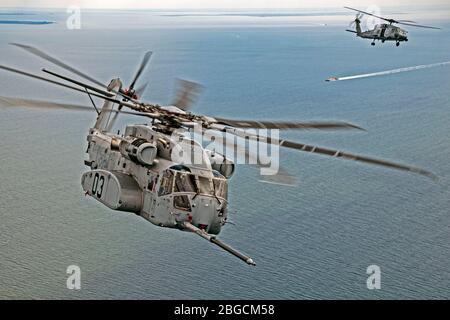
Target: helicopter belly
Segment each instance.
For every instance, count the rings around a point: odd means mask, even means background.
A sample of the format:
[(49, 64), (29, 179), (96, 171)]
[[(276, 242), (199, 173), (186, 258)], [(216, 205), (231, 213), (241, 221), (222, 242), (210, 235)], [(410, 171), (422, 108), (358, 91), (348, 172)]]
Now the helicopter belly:
[(103, 170), (94, 170), (89, 172), (84, 173), (81, 180), (83, 188), (87, 195), (89, 195), (103, 204), (112, 209), (115, 210), (139, 213), (142, 208), (142, 192), (137, 183), (131, 176), (117, 172), (111, 172)]

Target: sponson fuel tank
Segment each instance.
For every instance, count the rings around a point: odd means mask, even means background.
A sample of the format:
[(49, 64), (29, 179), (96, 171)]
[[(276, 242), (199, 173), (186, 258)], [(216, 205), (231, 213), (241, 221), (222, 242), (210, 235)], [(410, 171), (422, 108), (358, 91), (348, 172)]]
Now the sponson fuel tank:
[(83, 174), (81, 181), (83, 189), (87, 194), (95, 198), (102, 203), (112, 209), (115, 210), (139, 213), (142, 208), (142, 192), (133, 177), (119, 172), (111, 172), (103, 170), (93, 170)]

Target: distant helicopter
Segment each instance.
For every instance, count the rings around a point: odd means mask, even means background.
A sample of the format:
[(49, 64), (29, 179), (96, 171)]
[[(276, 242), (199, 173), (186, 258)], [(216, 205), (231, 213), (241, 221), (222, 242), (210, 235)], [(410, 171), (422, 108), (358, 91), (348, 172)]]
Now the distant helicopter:
[[(439, 29), (441, 28), (429, 26), (420, 25), (413, 21), (407, 20), (398, 20), (390, 19), (378, 16), (377, 15), (349, 7), (345, 7), (346, 9), (353, 10), (358, 12), (356, 16), (354, 21), (350, 24), (351, 27), (356, 24), (356, 31), (352, 30), (345, 30), (355, 34), (359, 37), (366, 39), (372, 39), (371, 45), (375, 47), (375, 40), (379, 40), (383, 43), (386, 41), (395, 41), (397, 48), (401, 42), (407, 42), (408, 40), (407, 31), (401, 28), (393, 25), (398, 24), (431, 29)], [(374, 29), (366, 31), (362, 31), (361, 26), (361, 20), (364, 15), (372, 16), (383, 20), (389, 23), (385, 23), (376, 25)]]
[[(192, 114), (188, 111), (200, 88), (196, 83), (183, 82), (173, 105), (166, 107), (139, 101), (130, 93), (149, 60), (150, 53), (146, 54), (129, 90), (122, 90), (121, 79), (114, 79), (106, 85), (31, 46), (13, 44), (96, 84), (96, 87), (44, 69), (44, 72), (65, 81), (58, 81), (1, 65), (0, 69), (47, 82), (85, 94), (89, 97), (93, 107), (5, 97), (0, 97), (0, 105), (8, 107), (24, 107), (81, 111), (97, 111), (96, 123), (89, 131), (87, 137), (88, 144), (85, 165), (90, 169), (81, 177), (81, 184), (85, 193), (109, 208), (115, 210), (135, 213), (157, 226), (177, 229), (194, 233), (211, 242), (250, 265), (255, 265), (254, 260), (216, 238), (222, 227), (228, 223), (228, 181), (235, 173), (235, 163), (222, 154), (206, 149), (198, 142), (184, 134), (198, 127), (218, 133), (226, 132), (240, 138), (262, 141), (266, 143), (296, 150), (401, 170), (434, 178), (432, 173), (423, 169), (320, 147), (262, 136), (248, 130), (254, 128), (281, 129), (321, 129), (325, 130), (342, 129), (361, 129), (354, 125), (342, 122), (282, 122), (237, 120)], [(111, 132), (119, 113), (143, 117), (152, 120), (150, 124), (128, 125), (123, 134)], [(174, 160), (173, 152), (181, 145), (190, 147), (201, 158), (200, 163), (191, 164)], [(103, 99), (102, 109), (97, 108), (93, 98)], [(280, 174), (280, 183), (284, 183), (283, 174)]]

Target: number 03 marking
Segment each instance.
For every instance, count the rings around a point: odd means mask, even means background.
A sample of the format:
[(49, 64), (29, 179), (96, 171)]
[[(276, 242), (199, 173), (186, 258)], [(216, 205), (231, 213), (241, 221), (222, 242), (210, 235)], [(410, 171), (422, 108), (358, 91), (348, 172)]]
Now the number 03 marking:
[(104, 176), (100, 176), (99, 172), (98, 174), (97, 172), (94, 177), (94, 178), (92, 186), (92, 194), (98, 197), (99, 198), (101, 198), (103, 191), (105, 179)]

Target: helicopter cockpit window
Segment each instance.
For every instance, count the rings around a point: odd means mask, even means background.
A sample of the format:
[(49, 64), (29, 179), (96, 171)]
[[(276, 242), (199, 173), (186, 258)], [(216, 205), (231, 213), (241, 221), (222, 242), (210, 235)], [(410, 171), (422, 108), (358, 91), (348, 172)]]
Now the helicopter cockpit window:
[(226, 178), (217, 171), (213, 170), (214, 179), (213, 179), (215, 195), (220, 198), (227, 199), (228, 193), (228, 186)]
[(198, 189), (200, 194), (213, 195), (214, 195), (214, 186), (212, 181), (213, 180), (205, 177), (198, 177)]
[(175, 181), (174, 192), (196, 192), (195, 181), (195, 176), (189, 173), (183, 172), (177, 172), (175, 177)]
[(214, 185), (215, 195), (218, 197), (225, 199), (227, 199), (228, 192), (228, 188), (227, 181), (228, 180), (215, 178), (213, 181)]
[(158, 193), (159, 196), (167, 195), (171, 193), (172, 193), (174, 177), (174, 173), (172, 171), (168, 170), (164, 172)]
[[(213, 179), (192, 174), (189, 169), (180, 165), (171, 167), (169, 171), (172, 173), (173, 187), (173, 193), (194, 193), (219, 197), (225, 199), (227, 199), (228, 186), (227, 181), (219, 172), (213, 171), (214, 178)], [(178, 196), (176, 200), (174, 197), (174, 204), (179, 208), (187, 210), (189, 205), (187, 197), (182, 198)], [(166, 180), (167, 173), (165, 173), (161, 186), (160, 191), (161, 192), (167, 188), (168, 178)], [(163, 193), (159, 195), (168, 194), (169, 193)]]

